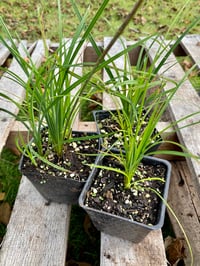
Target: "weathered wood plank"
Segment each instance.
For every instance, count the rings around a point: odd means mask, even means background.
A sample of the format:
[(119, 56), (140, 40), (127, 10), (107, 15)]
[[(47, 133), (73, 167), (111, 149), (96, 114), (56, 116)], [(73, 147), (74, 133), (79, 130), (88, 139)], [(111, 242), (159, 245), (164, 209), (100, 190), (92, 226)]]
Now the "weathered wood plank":
[(96, 123), (92, 121), (91, 122), (87, 122), (79, 121), (78, 128), (79, 131), (93, 132), (97, 132), (97, 130)]
[[(31, 55), (31, 58), (34, 64), (37, 68), (40, 66), (42, 62), (45, 58), (45, 51), (44, 42), (42, 40), (38, 40)], [(46, 43), (47, 49), (50, 45), (50, 40), (46, 40)]]
[(101, 266), (114, 266), (118, 265), (135, 266), (141, 265), (150, 266), (167, 266), (167, 261), (165, 255), (165, 251), (163, 247), (163, 241), (162, 234), (160, 230), (154, 231), (148, 234), (142, 242), (135, 244), (131, 242), (116, 238), (117, 237), (110, 236), (103, 233), (101, 235)]
[[(22, 87), (6, 77), (9, 75), (7, 74), (1, 78), (0, 87), (0, 91), (15, 99), (16, 100), (22, 101), (22, 100), (24, 96), (24, 91)], [(7, 114), (3, 112), (0, 112), (0, 151), (1, 151), (5, 143), (8, 136), (9, 132), (12, 127), (14, 122), (14, 118)], [(15, 73), (18, 73), (19, 77), (20, 77), (25, 80), (27, 78), (25, 74), (21, 68), (20, 67), (16, 60), (13, 60), (9, 68), (9, 69)], [(17, 114), (18, 110), (16, 106), (13, 104), (9, 102), (4, 99), (0, 98), (0, 104), (1, 108), (4, 108), (14, 113), (15, 114)], [(19, 45), (19, 51), (23, 57), (24, 55), (25, 57), (25, 53), (23, 47), (24, 46), (26, 46), (26, 43), (24, 43)]]
[(0, 44), (0, 66), (2, 66), (8, 57), (10, 53), (6, 47), (2, 44)]
[[(200, 260), (199, 256), (200, 242), (200, 231), (199, 233), (200, 223), (199, 219), (200, 215), (199, 201), (200, 197), (200, 163), (187, 157), (187, 162), (178, 162), (174, 165), (172, 173), (171, 182), (168, 200), (184, 229), (188, 237), (194, 253), (194, 265), (198, 265)], [(194, 112), (200, 111), (199, 107), (200, 105), (200, 99), (196, 92), (188, 80), (186, 80), (180, 87), (174, 97), (170, 104), (170, 112), (173, 120), (179, 121), (178, 120)], [(191, 152), (197, 155), (200, 148), (199, 142), (200, 138), (199, 131), (200, 133), (200, 125), (198, 124), (188, 128), (178, 129), (177, 134), (180, 142), (184, 144)], [(185, 74), (182, 68), (177, 62), (175, 57), (172, 54), (167, 61), (162, 67), (159, 74), (162, 74), (177, 81), (181, 80)], [(175, 233), (177, 237), (183, 237), (182, 231), (171, 214), (170, 219), (173, 225)], [(193, 122), (199, 122), (200, 116), (199, 114), (183, 121), (178, 125), (181, 127)], [(158, 44), (155, 43), (148, 51), (151, 59), (155, 58), (155, 56), (158, 50)], [(186, 249), (187, 252), (186, 265), (190, 265), (190, 258), (188, 253), (188, 249)], [(173, 86), (169, 81), (164, 89), (167, 90)], [(147, 45), (148, 49), (151, 45)]]
[[(6, 74), (1, 78), (0, 87), (0, 91), (1, 91), (6, 94), (19, 103), (23, 103), (22, 102), (25, 96), (25, 92), (24, 90), (20, 85), (8, 78), (8, 74)], [(11, 116), (3, 112), (0, 112), (0, 151), (1, 151), (6, 142), (8, 136), (10, 131), (13, 126), (14, 122), (14, 118)], [(24, 82), (26, 82), (28, 78), (18, 63), (15, 59), (13, 59), (9, 68), (9, 70), (13, 72), (19, 76)], [(37, 63), (37, 66), (42, 59), (44, 55), (44, 48), (39, 41), (37, 47), (36, 45), (37, 50), (34, 51), (32, 55), (33, 61), (33, 63)], [(15, 104), (12, 103), (4, 99), (0, 98), (0, 104), (1, 108), (4, 108), (15, 114), (17, 114), (18, 113), (18, 109)], [(26, 57), (26, 53), (23, 48), (27, 46), (27, 42), (23, 41), (23, 42), (19, 44), (19, 51), (22, 57)]]
[[(20, 122), (19, 121), (15, 121), (13, 126), (10, 130), (6, 143), (6, 147), (12, 149), (16, 154), (20, 152), (16, 149), (16, 140), (20, 133), (20, 137), (23, 137), (25, 142), (27, 139), (27, 130), (24, 125)], [(79, 131), (92, 132), (96, 132), (97, 130), (96, 123), (92, 121), (79, 121), (77, 130)], [(169, 128), (162, 136), (163, 139), (165, 139), (173, 141), (178, 141), (176, 133), (171, 129)], [(157, 157), (169, 160), (183, 160), (183, 158), (181, 157), (176, 156), (172, 155), (158, 155)], [(170, 144), (166, 143), (168, 144), (160, 144), (162, 145), (158, 148), (160, 149), (167, 150), (177, 150), (177, 146)], [(169, 122), (158, 122), (157, 127), (158, 131), (162, 131), (165, 128), (169, 126)]]
[(29, 181), (26, 177), (22, 177), (20, 186), (6, 234), (3, 241), (0, 253), (0, 265), (5, 266), (25, 266), (29, 265), (52, 266), (58, 265), (63, 266), (65, 265), (65, 261), (67, 246), (67, 242), (70, 214), (70, 205), (52, 203), (48, 206), (46, 202)]
[[(73, 62), (74, 65), (73, 70), (78, 76), (81, 76), (82, 74), (82, 67), (77, 65), (84, 63), (83, 62), (84, 54), (84, 50), (86, 46), (86, 44), (83, 44), (81, 48), (78, 52)], [(78, 112), (73, 123), (73, 130), (78, 130), (79, 126), (80, 115), (79, 112)], [(72, 40), (70, 39), (64, 39), (66, 52), (68, 52), (68, 51), (70, 48)], [(70, 92), (71, 94), (71, 98), (76, 97), (76, 95), (80, 88), (80, 85), (79, 85)], [(71, 83), (72, 84), (77, 81), (77, 78), (73, 77), (72, 76)], [(72, 49), (76, 50), (75, 49), (78, 44)]]
[[(115, 110), (113, 109), (119, 108), (119, 101), (117, 101), (117, 99), (112, 97), (106, 93), (104, 91), (102, 99), (103, 108), (106, 109)], [(122, 40), (117, 41), (110, 50), (106, 56), (105, 59), (109, 59), (108, 58), (113, 56), (123, 50), (126, 44), (125, 39), (123, 39), (123, 43), (122, 44)], [(117, 58), (114, 62), (115, 66), (119, 68), (120, 69), (124, 69), (124, 65), (125, 61), (123, 56), (119, 58)], [(110, 42), (112, 38), (110, 37), (104, 37), (104, 48), (106, 48)], [(109, 80), (109, 77), (106, 71), (104, 69), (103, 72), (103, 80), (105, 81)], [(111, 71), (114, 77), (117, 77), (116, 71), (115, 70), (111, 68)], [(111, 62), (110, 66), (113, 67), (112, 63)]]
[(200, 69), (200, 35), (195, 34), (191, 34), (184, 37), (181, 43), (182, 48), (185, 50), (186, 54), (187, 54), (192, 58), (193, 62), (197, 64), (198, 69)]
[[(193, 113), (200, 112), (200, 99), (197, 93), (192, 86), (188, 79), (186, 79), (179, 88), (173, 98), (170, 102), (169, 107), (170, 114), (173, 121), (178, 121), (189, 115)], [(197, 114), (184, 120), (178, 124), (177, 134), (180, 142), (192, 153), (199, 156), (200, 146), (200, 122), (200, 113)], [(163, 75), (170, 79), (177, 81), (182, 80), (185, 74), (182, 68), (178, 63), (174, 55), (172, 53), (168, 59), (166, 63), (162, 66), (158, 74)], [(200, 196), (200, 161), (192, 158), (186, 158), (191, 174), (191, 181), (197, 187), (199, 198)], [(149, 56), (151, 61), (155, 58), (160, 48), (160, 45), (157, 41), (152, 43), (152, 39), (146, 43), (147, 52)], [(167, 82), (167, 83), (164, 89), (167, 90), (174, 86), (172, 82)], [(159, 59), (156, 63), (156, 67), (165, 55), (163, 52)], [(190, 126), (188, 129), (187, 125), (192, 123), (197, 123), (196, 125)]]
[[(24, 89), (17, 83), (11, 80), (8, 73), (6, 73), (2, 76), (0, 84), (0, 90), (4, 93), (9, 96), (14, 100), (21, 102), (22, 102), (24, 95)], [(27, 80), (27, 77), (23, 70), (15, 59), (13, 59), (9, 68), (9, 70), (18, 75), (21, 79), (26, 80)], [(15, 114), (16, 114), (18, 110), (17, 109), (15, 105), (9, 102), (4, 99), (0, 98), (0, 106), (10, 111)], [(23, 42), (19, 44), (19, 51), (22, 57), (26, 57), (26, 54), (24, 50), (24, 45), (26, 48), (27, 42)], [(0, 113), (0, 118), (4, 117), (9, 116), (4, 113)]]
[[(194, 257), (194, 266), (199, 265), (200, 259), (200, 220), (198, 216), (200, 209), (199, 204), (194, 204), (194, 197), (196, 196), (196, 192), (195, 187), (192, 187), (190, 177), (191, 175), (186, 162), (185, 161), (179, 162), (181, 161), (172, 163), (173, 168), (170, 185), (168, 200), (169, 205), (171, 206), (176, 215), (184, 229), (186, 233), (192, 248)], [(177, 238), (185, 238), (180, 228), (173, 215), (168, 211), (173, 228), (174, 231)], [(183, 260), (185, 261), (185, 265), (191, 265), (191, 260), (188, 248), (185, 242), (185, 251), (187, 258)]]

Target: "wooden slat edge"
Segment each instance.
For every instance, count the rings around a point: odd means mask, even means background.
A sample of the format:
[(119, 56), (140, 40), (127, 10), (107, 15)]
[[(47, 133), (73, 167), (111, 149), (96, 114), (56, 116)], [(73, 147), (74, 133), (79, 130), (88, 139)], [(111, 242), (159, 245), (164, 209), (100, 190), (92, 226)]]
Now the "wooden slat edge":
[(9, 51), (4, 45), (0, 43), (0, 65), (2, 66), (8, 57), (10, 53)]

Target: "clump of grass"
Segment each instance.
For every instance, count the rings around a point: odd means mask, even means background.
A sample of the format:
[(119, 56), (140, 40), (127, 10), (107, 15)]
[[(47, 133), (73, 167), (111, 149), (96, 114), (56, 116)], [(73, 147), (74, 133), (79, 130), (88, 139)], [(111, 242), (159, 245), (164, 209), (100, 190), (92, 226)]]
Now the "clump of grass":
[(200, 75), (194, 75), (196, 76), (191, 76), (190, 79), (191, 82), (194, 88), (195, 88), (199, 95), (200, 95)]
[(16, 155), (12, 153), (13, 152), (6, 148), (2, 151), (0, 158), (0, 192), (4, 192), (5, 196), (4, 201), (8, 202), (11, 206), (13, 205), (17, 194), (18, 188), (20, 182), (21, 176), (20, 172), (18, 168), (19, 162), (19, 157)]
[[(6, 202), (12, 207), (14, 204), (18, 189), (20, 183), (21, 175), (18, 168), (19, 161), (19, 157), (14, 154), (13, 153), (13, 152), (6, 148), (2, 151), (2, 152), (0, 156), (0, 193), (5, 193), (5, 197), (1, 201)], [(0, 238), (1, 238), (5, 235), (6, 229), (6, 225), (2, 223), (0, 223)]]
[(100, 251), (99, 246), (100, 248), (100, 233), (92, 224), (84, 210), (83, 210), (79, 207), (74, 205), (72, 207), (70, 223), (69, 238), (68, 242), (67, 261), (69, 261), (73, 260), (77, 262), (83, 262), (89, 263), (94, 266), (95, 266), (99, 265)]
[(188, 79), (189, 79), (192, 85), (199, 95), (200, 93), (200, 71), (196, 66), (194, 69), (194, 63), (190, 57), (190, 56), (185, 55), (183, 56), (178, 56), (178, 60), (180, 64), (184, 70), (185, 71), (191, 70), (189, 76), (188, 74)]

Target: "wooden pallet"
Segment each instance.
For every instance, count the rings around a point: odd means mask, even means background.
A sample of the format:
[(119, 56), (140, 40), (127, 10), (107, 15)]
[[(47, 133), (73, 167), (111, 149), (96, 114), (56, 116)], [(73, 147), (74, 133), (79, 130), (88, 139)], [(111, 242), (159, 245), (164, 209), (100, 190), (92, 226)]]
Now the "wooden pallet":
[[(53, 203), (47, 206), (45, 201), (35, 189), (25, 176), (23, 176), (21, 182), (18, 193), (6, 234), (3, 241), (0, 253), (0, 265), (11, 266), (20, 265), (63, 266), (65, 263), (71, 206)], [(200, 164), (190, 158), (185, 161), (173, 161), (173, 169), (169, 195), (169, 202), (175, 211), (189, 237), (193, 249), (195, 262), (193, 266), (198, 266), (200, 259), (200, 239), (199, 224), (200, 210), (199, 206), (200, 192)], [(145, 265), (166, 266), (167, 262), (165, 254), (165, 249), (161, 229), (150, 234), (139, 244), (135, 244), (101, 233), (101, 249), (100, 266), (115, 265)], [(183, 116), (197, 110), (200, 105), (200, 101), (199, 97), (191, 85), (188, 80), (181, 86), (179, 92), (171, 103), (169, 112), (172, 118), (178, 120)], [(3, 113), (0, 113), (0, 152), (5, 145), (13, 147), (14, 138), (20, 132), (27, 133), (22, 126), (11, 117)], [(200, 151), (200, 125), (196, 125), (190, 128), (179, 130), (178, 135), (179, 141), (187, 146), (190, 150), (196, 154)], [(181, 44), (182, 48), (190, 55), (193, 60), (199, 60), (200, 54), (200, 48), (197, 44), (200, 39), (200, 35), (192, 35), (185, 37)], [(177, 60), (172, 54), (167, 63), (161, 70), (166, 75), (171, 78), (177, 79), (181, 78), (184, 72), (178, 63), (174, 64)], [(10, 93), (19, 93), (18, 98), (23, 102), (24, 92), (17, 85), (5, 78), (1, 78), (0, 83), (0, 90), (6, 90)], [(39, 66), (42, 61), (44, 54), (44, 49), (42, 41), (38, 41), (30, 47), (34, 62)], [(74, 126), (77, 130), (95, 131), (95, 124), (92, 122), (83, 122), (78, 118)], [(90, 61), (96, 61), (96, 55), (89, 44), (84, 49), (83, 54), (80, 56), (81, 60)], [(152, 46), (150, 43), (146, 43), (146, 49), (151, 61), (154, 58), (156, 50), (160, 47), (156, 43)], [(9, 56), (8, 51), (0, 46), (0, 63), (3, 64)], [(13, 60), (10, 67), (16, 73), (25, 79), (16, 61)], [(112, 108), (113, 104), (107, 95), (103, 95), (103, 104), (105, 108)], [(109, 53), (113, 54), (123, 48), (122, 44), (118, 41)], [(172, 217), (170, 217), (177, 237), (182, 237), (181, 233)], [(131, 61), (134, 63), (137, 57), (138, 49), (130, 52)], [(12, 112), (14, 107), (0, 99), (0, 106), (7, 106)], [(109, 38), (106, 37), (100, 45), (105, 48), (108, 43)], [(123, 57), (115, 63), (120, 67), (123, 63)], [(186, 265), (189, 265), (190, 260), (189, 256), (185, 259)], [(200, 116), (195, 116), (194, 121), (198, 120)], [(124, 40), (124, 44), (130, 45), (130, 43)], [(171, 84), (167, 84), (165, 89), (169, 88)], [(179, 180), (183, 181), (181, 187)], [(174, 67), (169, 69), (169, 65)], [(55, 46), (49, 42), (49, 45)], [(25, 41), (23, 45), (27, 45)], [(13, 112), (17, 113), (17, 109)], [(104, 78), (107, 78), (105, 73)], [(186, 252), (188, 256), (187, 248)]]

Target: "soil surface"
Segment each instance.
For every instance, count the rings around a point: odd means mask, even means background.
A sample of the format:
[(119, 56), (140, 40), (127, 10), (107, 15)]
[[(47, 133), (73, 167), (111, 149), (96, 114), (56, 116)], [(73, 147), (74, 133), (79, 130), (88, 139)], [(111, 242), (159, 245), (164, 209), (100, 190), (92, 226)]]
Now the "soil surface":
[[(45, 175), (45, 174), (55, 176), (62, 176), (65, 178), (70, 178), (75, 180), (84, 181), (88, 178), (91, 168), (88, 164), (94, 163), (99, 147), (99, 138), (93, 138), (91, 133), (91, 138), (87, 139), (88, 133), (77, 132), (72, 134), (72, 136), (75, 140), (69, 143), (64, 146), (65, 150), (64, 150), (62, 158), (59, 158), (52, 148), (48, 146), (48, 151), (47, 148), (47, 142), (44, 141), (43, 147), (44, 153), (48, 153), (47, 158), (49, 162), (66, 169), (66, 173), (48, 165), (38, 159), (37, 160), (38, 165), (35, 170), (40, 173), (41, 177)], [(25, 158), (24, 162), (22, 166), (22, 170), (26, 169), (27, 172), (32, 171), (33, 167), (35, 168), (32, 164), (29, 158)], [(44, 132), (44, 139), (49, 137)], [(76, 139), (81, 137), (82, 139), (78, 140)]]

